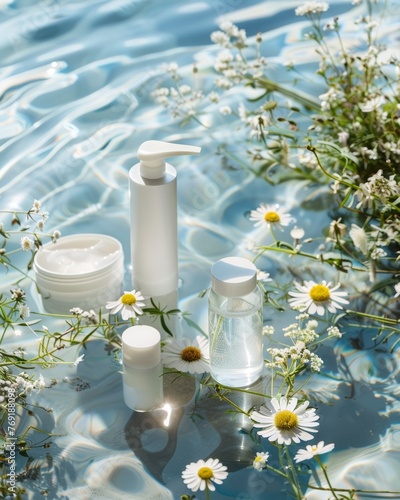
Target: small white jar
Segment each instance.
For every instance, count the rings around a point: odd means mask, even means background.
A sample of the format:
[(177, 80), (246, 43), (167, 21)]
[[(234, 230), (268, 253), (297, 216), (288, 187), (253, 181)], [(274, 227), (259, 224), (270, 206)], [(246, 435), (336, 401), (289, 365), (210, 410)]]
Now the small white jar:
[(45, 245), (36, 253), (33, 266), (37, 288), (41, 296), (43, 308), (49, 313), (62, 314), (69, 314), (70, 309), (77, 307), (87, 311), (92, 309), (96, 312), (101, 309), (110, 301), (117, 300), (121, 295), (124, 277), (124, 257), (121, 243), (113, 237), (101, 234), (78, 234), (60, 238), (56, 243), (49, 243)]
[(162, 402), (163, 395), (163, 388), (162, 377), (163, 371), (161, 359), (161, 337), (159, 331), (153, 327), (146, 325), (138, 325), (127, 328), (122, 335), (123, 371), (123, 391), (125, 404), (134, 411), (149, 411), (153, 409)]

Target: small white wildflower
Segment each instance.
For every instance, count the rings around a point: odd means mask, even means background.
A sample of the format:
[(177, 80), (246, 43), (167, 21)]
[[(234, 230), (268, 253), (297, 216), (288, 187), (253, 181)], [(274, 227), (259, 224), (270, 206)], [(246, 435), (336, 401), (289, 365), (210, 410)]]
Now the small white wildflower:
[(74, 366), (78, 366), (80, 362), (81, 363), (83, 361), (85, 354), (83, 354), (79, 356), (78, 357), (75, 361), (74, 364)]
[(83, 311), (82, 309), (78, 307), (71, 308), (69, 312), (74, 315), (80, 315), (84, 312)]
[(19, 304), (18, 307), (19, 315), (21, 319), (25, 319), (29, 317), (30, 315), (30, 309), (27, 305), (23, 304)]
[(212, 93), (208, 94), (208, 98), (211, 102), (216, 103), (218, 103), (220, 99), (218, 94), (215, 92), (210, 92)]
[(35, 389), (40, 390), (46, 387), (44, 378), (41, 373), (36, 381), (35, 380), (34, 387)]
[(360, 227), (355, 224), (351, 224), (351, 231), (350, 229), (349, 235), (353, 242), (356, 248), (360, 250), (364, 255), (367, 255), (368, 251), (367, 242), (367, 235), (363, 228)]
[(296, 9), (294, 13), (298, 16), (301, 16), (321, 13), (325, 12), (329, 9), (329, 5), (327, 2), (309, 1), (304, 4)]
[(349, 137), (349, 133), (346, 131), (342, 131), (338, 133), (338, 139), (340, 143), (341, 144), (345, 146), (347, 143)]
[(191, 87), (188, 85), (181, 85), (179, 88), (179, 90), (182, 95), (186, 95), (191, 93), (192, 91)]
[(44, 222), (42, 219), (38, 221), (36, 225), (36, 226), (39, 231), (43, 231), (44, 227)]
[(310, 459), (314, 457), (322, 454), (327, 453), (333, 450), (335, 445), (333, 444), (324, 445), (324, 441), (320, 441), (317, 445), (306, 445), (306, 449), (302, 449), (298, 451), (294, 458), (297, 464), (298, 463), (305, 460)]
[(400, 195), (400, 185), (396, 182), (394, 173), (387, 179), (385, 176), (384, 178), (382, 169), (380, 169), (373, 175), (372, 175), (364, 185), (365, 189), (376, 196), (384, 199)]
[(24, 291), (22, 289), (18, 288), (16, 289), (14, 289), (11, 294), (11, 299), (16, 301), (24, 299), (26, 295)]
[(383, 95), (378, 95), (367, 100), (362, 103), (359, 104), (360, 110), (366, 113), (367, 113), (371, 112), (379, 108), (383, 103), (385, 99)]
[(267, 326), (264, 326), (262, 331), (263, 335), (270, 335), (274, 334), (275, 330), (273, 326), (269, 325), (265, 325)]
[(232, 108), (231, 110), (230, 106), (223, 106), (219, 108), (219, 112), (223, 115), (228, 115), (232, 114)]
[(57, 241), (61, 236), (61, 234), (59, 230), (55, 230), (52, 235), (52, 238), (53, 242)]
[(396, 298), (400, 296), (400, 282), (398, 283), (394, 286), (394, 287), (396, 294), (395, 292), (394, 298)]
[(298, 240), (303, 238), (305, 234), (305, 230), (296, 226), (290, 231), (290, 235), (294, 240)]
[(82, 317), (86, 319), (89, 322), (96, 323), (98, 319), (97, 316), (97, 315), (94, 310), (89, 310), (91, 311), (83, 311), (82, 313)]
[(222, 32), (223, 31), (216, 31), (211, 33), (210, 38), (213, 43), (218, 45), (222, 47), (228, 48), (231, 47), (230, 38), (227, 34)]
[(34, 243), (33, 239), (27, 236), (23, 236), (25, 237), (22, 237), (20, 242), (22, 250), (25, 251), (29, 251), (33, 249), (34, 247)]
[(253, 461), (253, 468), (259, 471), (260, 471), (264, 468), (269, 457), (269, 453), (267, 452), (257, 452), (255, 459)]
[(258, 269), (257, 270), (257, 280), (260, 281), (264, 282), (268, 282), (272, 281), (272, 280), (269, 273), (265, 273), (265, 272)]
[(372, 250), (371, 255), (371, 259), (375, 260), (379, 260), (387, 256), (387, 254), (382, 248), (376, 247)]
[(329, 337), (334, 337), (341, 338), (342, 336), (342, 334), (337, 326), (331, 326), (327, 328), (327, 333)]
[(343, 238), (347, 232), (347, 228), (345, 224), (341, 223), (341, 218), (337, 219), (339, 220), (333, 220), (330, 224), (328, 232), (328, 236), (325, 241), (336, 241), (342, 243), (343, 243)]
[(324, 362), (319, 356), (314, 353), (310, 353), (310, 366), (312, 371), (316, 372), (320, 372), (320, 370)]
[(313, 319), (307, 322), (307, 329), (314, 330), (318, 327), (318, 321)]
[(30, 211), (35, 213), (39, 213), (40, 211), (41, 205), (40, 201), (39, 201), (35, 199), (33, 203), (32, 207)]
[(308, 168), (313, 169), (317, 167), (318, 163), (315, 156), (310, 152), (306, 152), (298, 155), (298, 159), (300, 164), (307, 167)]
[(215, 81), (215, 85), (220, 88), (223, 89), (227, 90), (231, 88), (233, 85), (227, 78), (218, 77)]

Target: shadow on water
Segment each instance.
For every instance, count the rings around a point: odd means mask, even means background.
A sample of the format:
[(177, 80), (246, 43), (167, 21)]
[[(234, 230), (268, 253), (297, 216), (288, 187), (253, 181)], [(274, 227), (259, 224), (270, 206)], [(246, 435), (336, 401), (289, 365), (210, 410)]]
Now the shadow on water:
[[(131, 449), (153, 476), (163, 483), (168, 479), (168, 465), (172, 460), (184, 469), (189, 462), (216, 456), (232, 473), (247, 467), (252, 463), (254, 457), (252, 437), (250, 433), (252, 427), (250, 419), (246, 416), (236, 412), (232, 412), (233, 408), (229, 403), (220, 400), (215, 394), (206, 389), (202, 394), (196, 393), (196, 382), (190, 377), (179, 377), (175, 374), (165, 374), (164, 379), (164, 406), (150, 412), (133, 412), (125, 428), (125, 438)], [(228, 395), (235, 403), (245, 409), (261, 403), (261, 397), (234, 391)]]

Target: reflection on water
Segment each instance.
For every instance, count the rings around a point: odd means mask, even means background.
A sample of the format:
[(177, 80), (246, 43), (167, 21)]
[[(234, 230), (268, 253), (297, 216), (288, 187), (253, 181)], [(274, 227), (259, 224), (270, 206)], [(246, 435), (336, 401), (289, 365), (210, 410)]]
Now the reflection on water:
[[(60, 229), (64, 235), (86, 232), (106, 233), (119, 239), (129, 257), (128, 170), (136, 162), (135, 151), (143, 140), (158, 139), (202, 145), (202, 157), (174, 160), (179, 175), (180, 305), (205, 329), (207, 303), (196, 295), (209, 286), (209, 268), (214, 261), (229, 254), (251, 255), (248, 241), (269, 242), (246, 219), (244, 214), (268, 198), (287, 207), (302, 223), (307, 235), (328, 222), (320, 208), (310, 212), (310, 200), (298, 205), (307, 195), (302, 185), (272, 187), (240, 170), (222, 170), (215, 151), (216, 141), (229, 141), (233, 130), (220, 127), (216, 136), (207, 135), (199, 125), (181, 129), (147, 97), (162, 80), (161, 63), (177, 61), (181, 67), (196, 61), (209, 61), (216, 49), (210, 45), (209, 35), (225, 15), (253, 35), (262, 30), (272, 62), (271, 77), (287, 83), (291, 77), (282, 65), (293, 59), (309, 69), (315, 54), (301, 41), (306, 22), (293, 14), (298, 1), (254, 0), (153, 1), (137, 0), (53, 0), (0, 1), (0, 54), (2, 62), (0, 85), (0, 196), (2, 208), (25, 209), (36, 197), (50, 214), (47, 230)], [(267, 444), (253, 439), (247, 419), (225, 412), (227, 405), (206, 392), (199, 394), (190, 379), (165, 380), (167, 396), (164, 407), (150, 414), (132, 413), (123, 403), (120, 364), (104, 351), (101, 343), (89, 343), (84, 360), (77, 368), (65, 366), (43, 372), (48, 388), (35, 397), (43, 409), (35, 409), (35, 426), (53, 431), (51, 449), (32, 448), (30, 471), (19, 478), (32, 498), (83, 499), (176, 499), (187, 492), (180, 475), (188, 463), (211, 456), (224, 462), (231, 473), (212, 498), (254, 500), (263, 498), (286, 499), (285, 486), (279, 480), (248, 467), (257, 451), (271, 451)], [(327, 374), (316, 376), (308, 393), (322, 418), (318, 439), (337, 444), (327, 460), (332, 481), (339, 488), (400, 489), (398, 477), (400, 442), (399, 345), (392, 354), (389, 345), (374, 347), (368, 343), (371, 333), (355, 332), (323, 350)], [(361, 7), (344, 0), (331, 1), (330, 15), (346, 14), (343, 37), (348, 38), (354, 20), (361, 14)], [(258, 260), (259, 266), (274, 277), (283, 270), (276, 255)], [(271, 309), (266, 320), (278, 329), (290, 322)], [(13, 346), (19, 342), (29, 349), (35, 349), (36, 341), (24, 333), (24, 338), (7, 340)], [(12, 270), (1, 278), (5, 290), (18, 278)], [(389, 39), (399, 36), (397, 22), (384, 35)], [(309, 491), (307, 499), (322, 500), (330, 495)], [(309, 89), (316, 96), (320, 89), (312, 82)], [(126, 284), (130, 284), (129, 265), (126, 261)], [(73, 361), (79, 353), (70, 352), (65, 356)], [(243, 401), (239, 404), (259, 405), (260, 401)], [(271, 465), (278, 467), (277, 458), (271, 455)], [(393, 15), (400, 11), (392, 1)], [(49, 319), (48, 326), (62, 325)], [(44, 437), (33, 434), (34, 443)], [(32, 300), (31, 310), (40, 307)], [(188, 333), (184, 324), (180, 333)]]

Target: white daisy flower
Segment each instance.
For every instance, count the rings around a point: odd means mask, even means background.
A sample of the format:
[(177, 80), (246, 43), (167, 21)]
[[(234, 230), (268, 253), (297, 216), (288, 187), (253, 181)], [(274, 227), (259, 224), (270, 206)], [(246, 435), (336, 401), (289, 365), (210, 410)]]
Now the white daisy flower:
[(253, 462), (253, 466), (256, 470), (260, 471), (264, 468), (269, 457), (269, 453), (267, 452), (257, 452), (256, 456)]
[(196, 336), (195, 340), (180, 340), (174, 339), (164, 346), (162, 357), (165, 366), (176, 369), (182, 372), (187, 372), (191, 374), (209, 372), (209, 343), (207, 339), (201, 336)]
[(282, 396), (279, 401), (274, 397), (270, 402), (266, 402), (266, 406), (262, 406), (259, 412), (253, 411), (250, 418), (255, 422), (254, 427), (262, 429), (256, 433), (267, 438), (271, 441), (278, 441), (278, 444), (284, 444), (288, 445), (293, 441), (297, 443), (310, 440), (314, 437), (309, 433), (318, 431), (314, 428), (320, 424), (316, 422), (319, 418), (315, 413), (315, 409), (307, 409), (309, 402), (307, 401), (297, 407), (297, 398), (292, 398), (287, 402), (287, 398)]
[(186, 466), (186, 470), (182, 472), (182, 477), (184, 482), (188, 488), (195, 492), (199, 490), (202, 491), (206, 490), (215, 491), (215, 487), (213, 483), (222, 484), (223, 480), (228, 476), (227, 467), (221, 464), (218, 459), (209, 458), (207, 461), (201, 460), (197, 462), (193, 462)]
[(254, 226), (257, 227), (263, 224), (267, 224), (268, 227), (275, 226), (281, 227), (282, 226), (287, 226), (293, 219), (290, 214), (286, 213), (283, 208), (276, 204), (275, 205), (269, 204), (262, 204), (255, 210), (251, 210), (249, 220), (255, 222)]
[(394, 296), (394, 298), (396, 298), (400, 296), (400, 282), (395, 285), (394, 286), (395, 292), (396, 292)]
[(320, 441), (317, 445), (306, 445), (306, 449), (302, 449), (298, 451), (294, 458), (297, 463), (306, 460), (311, 459), (315, 456), (330, 452), (334, 449), (335, 445), (331, 444), (324, 445), (324, 441)]
[(304, 286), (294, 282), (298, 292), (288, 292), (293, 298), (289, 299), (289, 302), (292, 307), (297, 307), (299, 306), (308, 311), (308, 313), (313, 314), (323, 315), (326, 307), (329, 312), (336, 313), (338, 309), (343, 309), (342, 304), (347, 304), (350, 302), (343, 298), (349, 294), (346, 292), (335, 291), (340, 287), (340, 283), (334, 286), (329, 282), (323, 281), (320, 283), (316, 283), (313, 281), (304, 281)]
[(110, 313), (115, 314), (121, 311), (122, 320), (126, 320), (130, 318), (136, 318), (136, 315), (140, 315), (143, 314), (142, 307), (145, 306), (144, 299), (140, 291), (133, 290), (130, 292), (125, 291), (118, 301), (108, 302), (105, 307), (111, 310)]

